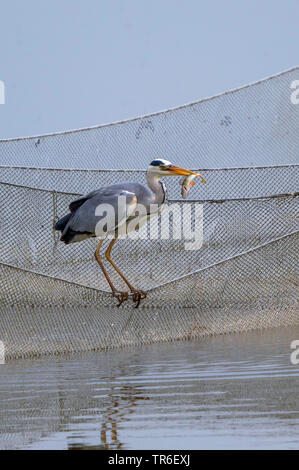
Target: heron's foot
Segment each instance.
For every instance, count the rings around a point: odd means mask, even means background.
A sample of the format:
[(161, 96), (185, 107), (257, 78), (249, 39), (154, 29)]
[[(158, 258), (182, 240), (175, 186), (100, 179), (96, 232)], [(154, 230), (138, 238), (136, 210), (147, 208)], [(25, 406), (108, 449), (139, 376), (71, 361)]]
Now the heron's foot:
[(133, 302), (136, 302), (135, 307), (136, 308), (138, 308), (140, 304), (141, 300), (143, 300), (147, 297), (147, 293), (141, 290), (134, 290), (133, 293), (133, 298), (132, 296)]
[(118, 301), (119, 302), (117, 306), (118, 307), (126, 300), (128, 300), (128, 292), (126, 291), (118, 291), (114, 290), (116, 291), (112, 291), (113, 298), (114, 296)]

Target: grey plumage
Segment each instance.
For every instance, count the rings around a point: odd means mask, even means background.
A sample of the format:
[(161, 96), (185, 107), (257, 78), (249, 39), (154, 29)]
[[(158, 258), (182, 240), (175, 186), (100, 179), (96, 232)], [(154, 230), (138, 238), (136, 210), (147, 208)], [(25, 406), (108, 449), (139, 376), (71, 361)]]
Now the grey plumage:
[(123, 208), (124, 212), (136, 197), (138, 203), (143, 205), (149, 213), (150, 205), (153, 201), (153, 195), (149, 188), (139, 183), (130, 182), (121, 183), (103, 187), (88, 194), (72, 202), (69, 207), (70, 213), (58, 220), (54, 228), (62, 232), (61, 240), (67, 244), (81, 241), (87, 238), (98, 236), (103, 237), (112, 231), (117, 229), (117, 226), (111, 227), (107, 226), (103, 233), (96, 235), (95, 230), (98, 223), (105, 215), (96, 215), (96, 208), (102, 205), (109, 204), (114, 210), (116, 222), (119, 216), (119, 197), (123, 197), (123, 201), (127, 208)]

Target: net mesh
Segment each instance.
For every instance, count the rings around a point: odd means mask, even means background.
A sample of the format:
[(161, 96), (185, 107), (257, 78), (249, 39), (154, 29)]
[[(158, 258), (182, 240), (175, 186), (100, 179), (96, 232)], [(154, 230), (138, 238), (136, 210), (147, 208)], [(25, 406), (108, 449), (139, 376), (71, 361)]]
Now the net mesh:
[[(0, 220), (1, 229), (0, 250), (0, 340), (4, 343), (6, 358), (102, 349), (132, 344), (196, 337), (204, 335), (299, 323), (298, 306), (298, 162), (298, 108), (290, 100), (290, 83), (299, 75), (297, 68), (251, 86), (174, 110), (118, 124), (36, 138), (16, 139), (0, 142)], [(68, 211), (68, 205), (74, 198), (104, 185), (125, 181), (145, 182), (144, 167), (157, 155), (185, 166), (201, 170), (209, 183), (205, 186), (199, 183), (192, 190), (189, 201), (182, 201), (177, 178), (169, 178), (166, 182), (170, 198), (168, 206), (160, 217), (152, 220), (131, 238), (119, 239), (113, 250), (113, 259), (124, 272), (132, 284), (148, 292), (148, 297), (137, 310), (130, 300), (117, 309), (106, 281), (93, 257), (97, 242), (93, 239), (67, 246), (59, 242), (59, 235), (54, 229), (55, 222)], [(124, 283), (107, 265), (109, 273), (117, 287), (124, 290)], [(136, 169), (126, 170), (131, 165)]]
[(24, 139), (12, 139), (1, 142), (0, 164), (5, 165), (60, 168), (145, 169), (152, 158), (162, 158), (179, 163), (185, 167), (219, 168), (230, 167), (269, 166), (294, 163), (298, 163), (298, 107), (295, 103), (297, 95), (293, 88), (299, 76), (299, 66), (292, 69), (256, 83), (227, 93), (174, 109), (120, 123), (86, 129)]

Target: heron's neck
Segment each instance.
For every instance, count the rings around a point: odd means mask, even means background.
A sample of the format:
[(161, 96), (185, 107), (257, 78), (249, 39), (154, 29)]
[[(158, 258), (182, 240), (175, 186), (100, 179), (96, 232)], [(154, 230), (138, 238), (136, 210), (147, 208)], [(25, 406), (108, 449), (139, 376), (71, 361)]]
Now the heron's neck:
[(147, 180), (147, 184), (154, 194), (154, 198), (153, 203), (158, 205), (159, 206), (166, 202), (167, 196), (167, 191), (166, 187), (164, 183), (160, 181), (160, 177), (159, 175), (155, 175), (149, 172), (147, 172), (146, 176)]

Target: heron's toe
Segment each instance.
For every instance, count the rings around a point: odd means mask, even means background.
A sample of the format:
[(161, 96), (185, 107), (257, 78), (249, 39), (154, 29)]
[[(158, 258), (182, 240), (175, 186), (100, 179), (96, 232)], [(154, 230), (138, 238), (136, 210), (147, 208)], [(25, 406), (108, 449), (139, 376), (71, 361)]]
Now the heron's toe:
[(118, 308), (124, 301), (128, 300), (128, 292), (126, 291), (116, 291), (112, 293), (113, 297), (115, 297), (118, 301), (119, 302), (117, 306)]
[(141, 300), (145, 299), (147, 297), (147, 293), (141, 290), (139, 291), (141, 296)]
[(133, 294), (133, 301), (136, 302), (135, 308), (138, 308), (140, 304), (141, 300), (145, 299), (147, 295), (144, 291), (140, 290), (136, 290)]

